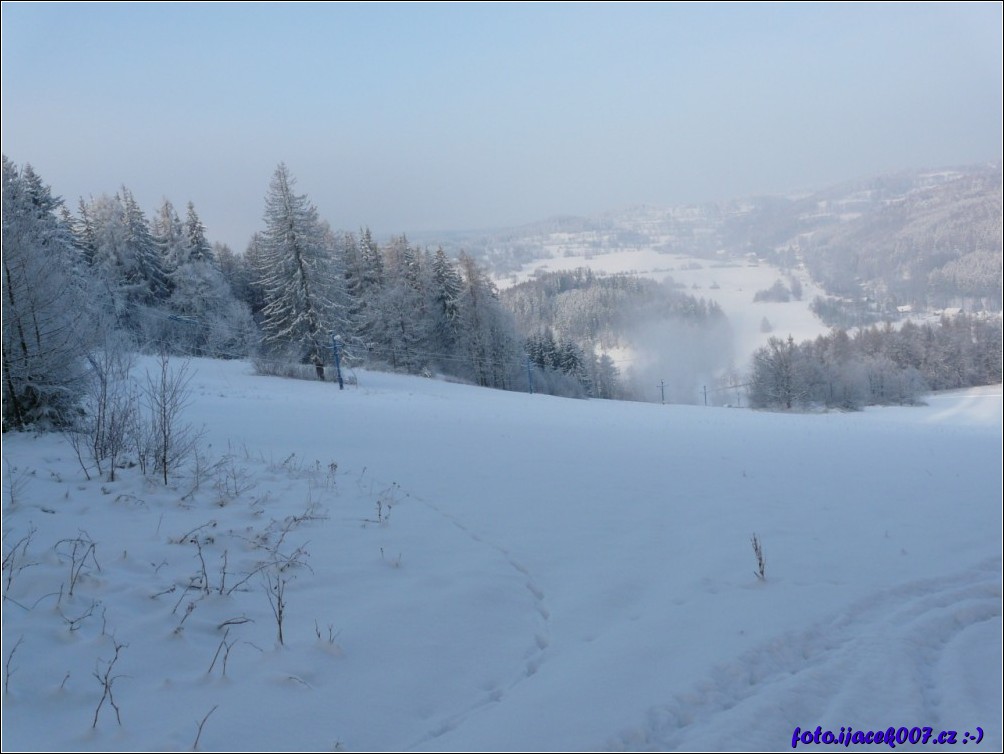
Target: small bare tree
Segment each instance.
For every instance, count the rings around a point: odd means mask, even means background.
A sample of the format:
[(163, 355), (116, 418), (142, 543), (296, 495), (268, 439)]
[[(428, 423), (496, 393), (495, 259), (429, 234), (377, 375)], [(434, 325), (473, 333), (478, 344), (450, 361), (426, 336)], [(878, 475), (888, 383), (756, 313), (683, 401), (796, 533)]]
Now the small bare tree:
[(157, 368), (152, 375), (148, 370), (142, 391), (149, 418), (147, 451), (153, 457), (153, 469), (162, 476), (164, 484), (168, 484), (168, 476), (195, 450), (201, 435), (189, 424), (182, 423), (182, 414), (190, 403), (189, 385), (192, 377), (189, 361), (184, 361), (178, 370), (172, 369), (168, 354), (163, 350), (157, 357)]

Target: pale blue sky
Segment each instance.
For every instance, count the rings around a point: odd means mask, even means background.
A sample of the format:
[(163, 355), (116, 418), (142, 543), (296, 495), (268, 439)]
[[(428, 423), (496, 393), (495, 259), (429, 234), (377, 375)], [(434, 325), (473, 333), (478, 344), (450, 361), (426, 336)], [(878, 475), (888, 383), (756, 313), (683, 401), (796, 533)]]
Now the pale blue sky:
[(947, 166), (1000, 159), (1002, 146), (1002, 4), (796, 4), (400, 4), (4, 3), (2, 9), (2, 149), (18, 165), (29, 161), (73, 209), (79, 197), (114, 192), (125, 183), (149, 213), (167, 196), (179, 207), (193, 200), (212, 237), (242, 251), (251, 233), (262, 226), (263, 199), (276, 164), (283, 160), (332, 227), (351, 230), (367, 225), (380, 233), (495, 227), (529, 222), (557, 214), (587, 214), (637, 203), (680, 204), (808, 188), (903, 168)]

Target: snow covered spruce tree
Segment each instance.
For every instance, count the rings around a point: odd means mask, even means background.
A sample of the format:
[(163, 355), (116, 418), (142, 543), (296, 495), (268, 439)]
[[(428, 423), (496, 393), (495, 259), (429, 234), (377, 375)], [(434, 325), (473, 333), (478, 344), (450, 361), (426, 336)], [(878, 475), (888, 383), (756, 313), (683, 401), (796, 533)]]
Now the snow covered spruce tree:
[(511, 390), (520, 373), (518, 337), (513, 317), (501, 304), (494, 284), (469, 255), (461, 253), (459, 261), (462, 282), (458, 303), (458, 319), (462, 336), (461, 348), (465, 350), (471, 376), (478, 385)]
[(190, 355), (229, 358), (247, 355), (256, 336), (256, 328), (247, 305), (237, 300), (220, 268), (193, 204), (189, 201), (184, 225), (175, 216), (169, 233), (164, 233), (166, 253), (165, 267), (168, 271), (171, 294), (167, 302), (166, 312), (170, 321), (169, 339), (166, 344), (172, 352)]
[(368, 228), (363, 228), (358, 239), (351, 233), (343, 233), (335, 237), (336, 255), (341, 260), (345, 273), (345, 283), (348, 305), (347, 318), (351, 328), (359, 340), (360, 350), (369, 350), (377, 338), (374, 331), (378, 328), (379, 314), (376, 309), (385, 281), (382, 255)]
[(329, 247), (331, 236), (307, 196), (294, 194), (295, 180), (284, 163), (280, 163), (272, 178), (267, 196), (264, 218), (266, 226), (259, 239), (255, 269), (255, 285), (261, 290), (264, 301), (261, 323), (265, 347), (275, 353), (285, 353), (304, 363), (310, 363), (320, 367), (328, 361), (332, 332), (342, 334), (344, 327), (344, 281)]
[(432, 301), (429, 307), (432, 319), (430, 334), (431, 351), (446, 354), (453, 354), (457, 351), (460, 338), (460, 301), (463, 288), (463, 281), (454, 263), (448, 259), (443, 249), (439, 247), (430, 266), (432, 278), (430, 286)]
[(382, 286), (368, 301), (368, 317), (364, 331), (370, 343), (370, 354), (393, 369), (417, 374), (426, 365), (427, 357), (422, 353), (427, 341), (427, 316), (423, 286), (420, 252), (409, 244), (405, 236), (393, 238), (384, 249), (382, 266), (384, 281)]
[[(103, 196), (81, 205), (81, 218), (74, 228), (74, 240), (83, 258), (89, 262), (92, 275), (101, 281), (100, 308), (113, 313), (118, 324), (132, 334), (142, 344), (159, 342), (166, 337), (160, 312), (170, 293), (170, 282), (164, 266), (163, 250), (151, 229), (150, 225), (131, 192), (124, 187), (115, 197)], [(169, 204), (158, 217), (158, 228), (163, 218), (163, 212), (174, 213)]]
[(72, 421), (83, 387), (83, 358), (92, 329), (87, 317), (89, 296), (85, 293), (86, 280), (76, 263), (77, 255), (67, 225), (56, 215), (61, 203), (28, 164), (21, 171), (4, 156), (2, 169), (3, 319), (2, 354), (3, 376), (3, 429), (19, 429), (35, 424), (66, 425)]

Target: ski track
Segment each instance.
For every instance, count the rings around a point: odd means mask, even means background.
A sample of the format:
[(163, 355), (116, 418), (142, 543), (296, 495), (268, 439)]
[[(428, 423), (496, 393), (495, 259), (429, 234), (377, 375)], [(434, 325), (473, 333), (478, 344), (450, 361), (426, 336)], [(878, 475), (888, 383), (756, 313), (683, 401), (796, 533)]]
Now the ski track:
[(449, 521), (473, 541), (497, 552), (525, 580), (524, 585), (533, 600), (534, 608), (538, 616), (539, 627), (525, 654), (525, 663), (521, 671), (517, 671), (506, 688), (495, 687), (459, 711), (445, 717), (429, 732), (406, 748), (414, 749), (455, 730), (473, 713), (485, 707), (502, 701), (505, 693), (535, 675), (546, 658), (546, 651), (550, 643), (550, 612), (546, 605), (544, 593), (537, 584), (530, 570), (503, 546), (488, 540), (468, 527), (456, 516), (443, 510), (436, 505), (412, 494), (412, 499), (423, 504), (436, 513)]
[[(993, 720), (957, 720), (941, 710), (944, 702), (936, 675), (946, 657), (946, 650), (967, 630), (989, 621), (1001, 622), (1001, 560), (996, 557), (950, 577), (912, 582), (872, 595), (804, 631), (782, 635), (714, 669), (706, 679), (687, 692), (676, 694), (671, 702), (650, 708), (639, 726), (625, 730), (608, 742), (607, 750), (775, 750), (789, 747), (795, 725), (812, 731), (818, 725), (838, 733), (842, 725), (861, 730), (922, 726), (958, 730), (960, 742), (966, 726), (986, 725)], [(888, 698), (895, 709), (871, 709), (857, 699), (872, 700), (878, 696)], [(1000, 731), (992, 731), (981, 747), (993, 750), (1000, 745)], [(778, 717), (791, 719), (791, 730), (776, 730)], [(896, 745), (896, 750), (923, 749), (927, 746)], [(875, 745), (849, 748), (877, 749)]]

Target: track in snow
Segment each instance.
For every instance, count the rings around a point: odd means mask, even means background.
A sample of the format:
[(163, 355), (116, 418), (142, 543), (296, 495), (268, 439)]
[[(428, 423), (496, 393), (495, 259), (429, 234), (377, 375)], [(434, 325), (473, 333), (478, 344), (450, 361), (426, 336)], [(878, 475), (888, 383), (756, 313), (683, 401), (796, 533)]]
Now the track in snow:
[[(608, 744), (615, 750), (777, 750), (789, 748), (795, 726), (814, 731), (817, 724), (838, 734), (842, 725), (861, 730), (922, 726), (958, 731), (958, 740), (980, 725), (988, 735), (979, 746), (980, 750), (1000, 750), (1000, 710), (989, 701), (1000, 682), (1001, 657), (977, 657), (975, 647), (995, 646), (986, 638), (1001, 635), (1001, 560), (992, 559), (950, 577), (912, 582), (858, 601), (846, 611), (803, 632), (783, 635), (717, 667), (705, 681), (667, 703), (651, 708), (637, 727), (624, 731)], [(777, 719), (790, 719), (790, 728), (777, 730)], [(896, 746), (896, 750), (925, 749), (929, 746)]]
[(545, 594), (536, 583), (530, 570), (503, 546), (487, 540), (479, 534), (473, 531), (458, 518), (435, 505), (418, 497), (411, 497), (450, 521), (458, 529), (473, 541), (495, 551), (505, 559), (507, 563), (525, 579), (525, 587), (533, 599), (534, 608), (539, 618), (539, 627), (527, 649), (524, 667), (505, 688), (497, 686), (487, 690), (485, 695), (478, 698), (462, 710), (450, 715), (441, 721), (433, 730), (411, 745), (409, 749), (419, 747), (456, 729), (474, 712), (488, 705), (501, 702), (506, 692), (536, 674), (543, 660), (550, 641), (550, 612), (545, 603)]

